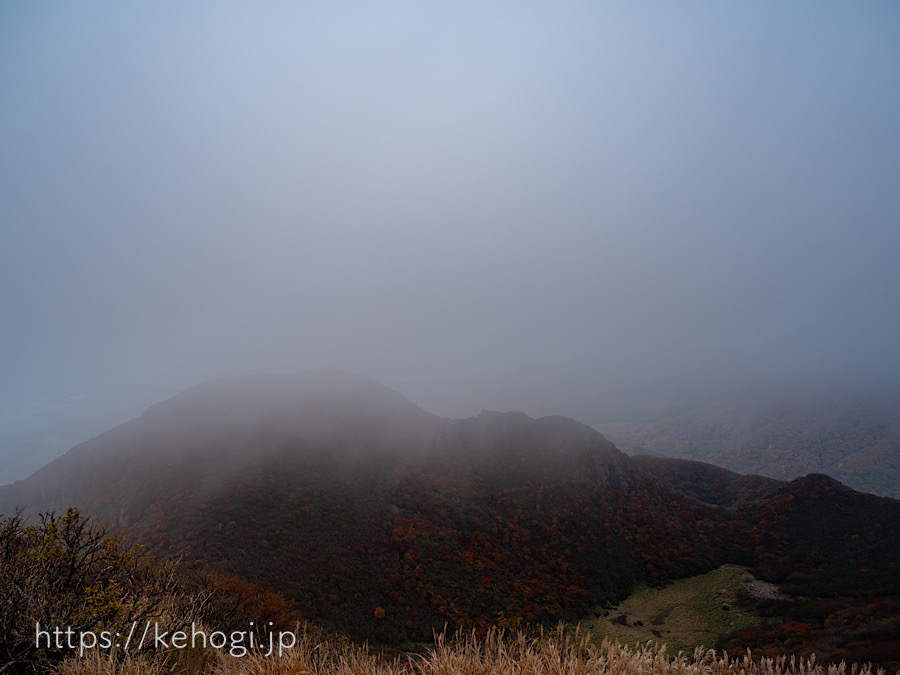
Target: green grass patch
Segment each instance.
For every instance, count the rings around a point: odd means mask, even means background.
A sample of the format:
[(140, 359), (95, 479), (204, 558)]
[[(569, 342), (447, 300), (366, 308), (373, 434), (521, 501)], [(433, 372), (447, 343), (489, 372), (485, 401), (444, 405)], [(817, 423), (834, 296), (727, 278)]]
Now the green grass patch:
[(649, 641), (667, 644), (667, 653), (675, 656), (680, 650), (691, 655), (696, 647), (712, 648), (720, 638), (736, 630), (770, 621), (737, 605), (737, 598), (743, 581), (750, 577), (745, 568), (731, 565), (725, 565), (708, 573), (676, 581), (662, 589), (652, 589), (643, 585), (615, 608), (610, 610), (598, 607), (578, 623), (581, 634), (590, 633), (593, 641), (599, 644), (605, 637), (626, 644), (645, 643)]

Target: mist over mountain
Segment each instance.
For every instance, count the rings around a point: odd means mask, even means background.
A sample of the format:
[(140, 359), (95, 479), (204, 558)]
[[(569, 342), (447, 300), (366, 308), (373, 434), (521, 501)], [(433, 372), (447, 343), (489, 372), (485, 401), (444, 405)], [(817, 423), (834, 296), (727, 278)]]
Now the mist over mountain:
[[(786, 618), (773, 643), (808, 648), (810, 625), (836, 661), (865, 643), (889, 662), (900, 640), (897, 578), (900, 477), (900, 265), (900, 4), (883, 0), (861, 3), (709, 3), (553, 2), (130, 3), (84, 0), (77, 3), (0, 2), (0, 485), (0, 511), (79, 507), (162, 556), (269, 586), (314, 621), (363, 639), (429, 639), (435, 625), (547, 624), (613, 603), (643, 581), (655, 586), (732, 561), (806, 599), (769, 608)], [(756, 632), (728, 648), (769, 644)]]
[(900, 498), (900, 388), (894, 387), (816, 387), (730, 392), (719, 399), (665, 412), (652, 421), (609, 423), (596, 426), (630, 453), (649, 453), (715, 464), (742, 473), (753, 473), (788, 480), (810, 473), (825, 473), (855, 489)]
[[(127, 524), (157, 499), (153, 490), (173, 490), (172, 483), (150, 483), (147, 494), (131, 489), (143, 482), (142, 472), (149, 469), (161, 472), (188, 493), (244, 470), (246, 466), (265, 457), (287, 439), (324, 446), (337, 445), (347, 456), (376, 452), (383, 448), (412, 452), (428, 438), (438, 418), (413, 405), (407, 399), (369, 379), (334, 369), (321, 369), (298, 376), (260, 375), (206, 382), (155, 405), (135, 419), (76, 446), (26, 480), (17, 481), (3, 493), (16, 495), (3, 500), (4, 506), (41, 504), (42, 509), (75, 506), (105, 520)], [(99, 508), (97, 500), (105, 498), (122, 488), (124, 502)]]
[(222, 7), (169, 3), (138, 7), (90, 0), (76, 4), (3, 3), (0, 11), (0, 201), (0, 375), (0, 458), (42, 451), (4, 423), (37, 403), (49, 409), (75, 396), (94, 403), (83, 417), (101, 418), (116, 407), (104, 401), (140, 399), (141, 408), (204, 380), (261, 372), (291, 373), (332, 364), (365, 374), (408, 395), (432, 413), (465, 418), (485, 408), (567, 415), (591, 424), (641, 418), (669, 402), (720, 386), (769, 379), (800, 383), (853, 377), (868, 382), (900, 379), (897, 252), (900, 247), (900, 132), (900, 47), (896, 38), (900, 12), (893, 2), (809, 7), (775, 2), (646, 7), (630, 3), (470, 4), (423, 5), (406, 0), (314, 6), (280, 2)]
[(727, 562), (749, 565), (757, 574), (797, 594), (832, 598), (820, 621), (867, 598), (898, 596), (897, 577), (899, 501), (858, 493), (825, 476), (811, 475), (788, 483), (681, 460), (627, 456), (591, 427), (566, 417), (485, 411), (466, 419), (439, 418), (371, 379), (327, 368), (293, 376), (265, 375), (207, 382), (151, 407), (141, 416), (77, 446), (30, 477), (0, 488), (0, 513), (22, 506), (29, 513), (72, 506), (143, 542), (151, 552), (266, 586), (281, 594), (308, 619), (356, 638), (386, 641), (427, 640), (443, 624), (484, 628), (502, 617), (512, 625), (551, 624), (621, 600), (641, 581), (656, 585), (709, 570)]

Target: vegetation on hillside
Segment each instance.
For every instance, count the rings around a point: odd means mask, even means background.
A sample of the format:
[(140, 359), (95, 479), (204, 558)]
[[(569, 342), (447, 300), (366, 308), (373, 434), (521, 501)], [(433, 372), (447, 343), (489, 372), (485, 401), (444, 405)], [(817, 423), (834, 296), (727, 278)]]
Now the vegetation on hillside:
[[(106, 536), (105, 531), (73, 509), (62, 515), (44, 514), (36, 525), (26, 525), (19, 513), (0, 521), (0, 671), (28, 668), (54, 660), (62, 651), (55, 645), (72, 642), (70, 636), (51, 635), (56, 629), (69, 630), (76, 634), (160, 618), (166, 611), (176, 607), (189, 615), (191, 608), (178, 601), (174, 564), (156, 562), (133, 547), (125, 546), (119, 538)], [(37, 639), (43, 631), (45, 638)]]
[[(18, 499), (32, 508), (68, 501), (140, 541), (159, 559), (181, 558), (189, 570), (218, 572), (218, 589), (239, 598), (256, 624), (278, 614), (285, 623), (298, 613), (327, 630), (385, 646), (429, 642), (435, 630), (548, 627), (624, 599), (640, 581), (653, 588), (730, 563), (749, 567), (759, 578), (778, 583), (819, 611), (822, 625), (795, 615), (801, 602), (779, 610), (782, 624), (803, 623), (830, 630), (840, 623), (854, 639), (806, 640), (799, 648), (822, 659), (878, 652), (896, 628), (888, 616), (886, 632), (849, 608), (887, 603), (879, 612), (891, 614), (899, 597), (900, 502), (855, 492), (822, 475), (787, 482), (738, 475), (701, 464), (657, 458), (629, 458), (591, 428), (564, 417), (532, 419), (521, 413), (484, 413), (468, 420), (439, 420), (370, 381), (318, 375), (310, 390), (303, 382), (252, 380), (249, 391), (222, 384), (196, 389), (81, 447), (21, 484), (0, 489), (0, 501)], [(774, 648), (789, 641), (768, 630), (733, 638), (750, 647), (755, 636)], [(893, 662), (886, 651), (878, 662)]]
[(0, 519), (0, 673), (26, 673), (50, 669), (75, 652), (94, 651), (131, 641), (138, 626), (163, 625), (168, 632), (185, 629), (195, 623), (211, 623), (221, 630), (244, 629), (249, 625), (293, 628), (301, 618), (286, 601), (267, 589), (224, 577), (185, 575), (174, 561), (162, 561), (144, 552), (139, 546), (107, 532), (100, 524), (69, 508), (64, 514), (46, 513), (29, 525), (19, 513)]
[[(415, 653), (402, 654), (393, 649), (372, 649), (320, 631), (290, 612), (288, 604), (269, 590), (222, 576), (202, 585), (181, 574), (176, 564), (157, 561), (71, 509), (63, 515), (45, 514), (36, 525), (27, 525), (18, 513), (0, 521), (0, 586), (3, 590), (0, 645), (0, 673), (55, 672), (63, 675), (140, 674), (229, 675), (239, 673), (350, 673), (380, 675), (400, 674), (587, 673), (670, 675), (871, 675), (870, 666), (817, 665), (815, 654), (797, 660), (796, 655), (755, 658), (748, 651), (734, 659), (721, 652), (697, 650), (690, 656), (672, 657), (663, 645), (629, 648), (614, 642), (593, 642), (590, 635), (558, 628), (508, 632), (493, 626), (481, 631), (457, 632), (453, 638), (438, 634), (433, 644)], [(166, 645), (140, 648), (83, 641), (81, 635), (120, 630), (132, 622), (160, 621), (171, 636), (178, 629), (241, 637), (229, 646), (177, 646), (172, 636)], [(248, 643), (246, 629), (252, 619), (257, 626), (271, 625), (291, 635), (290, 645), (279, 637), (282, 649), (274, 650), (260, 630), (256, 644)], [(51, 635), (56, 627), (79, 637), (36, 644), (34, 626), (43, 624)], [(884, 610), (898, 609), (877, 603), (867, 609), (872, 618)], [(811, 634), (811, 627), (793, 623), (792, 630), (801, 637)]]
[[(277, 588), (315, 622), (360, 638), (392, 643), (430, 639), (433, 629), (444, 625), (486, 628), (502, 617), (507, 626), (547, 623), (573, 618), (591, 604), (622, 599), (640, 578), (658, 583), (712, 569), (725, 561), (730, 545), (725, 542), (742, 524), (719, 509), (660, 486), (627, 468), (613, 469), (621, 456), (590, 429), (571, 421), (542, 421), (492, 414), (454, 425), (429, 453), (414, 459), (381, 454), (362, 464), (336, 451), (314, 453), (292, 446), (249, 466), (202, 502), (186, 500), (183, 491), (158, 500), (148, 517), (135, 524), (131, 530), (160, 555), (178, 554), (207, 567)], [(374, 617), (376, 607), (385, 610), (382, 618)]]

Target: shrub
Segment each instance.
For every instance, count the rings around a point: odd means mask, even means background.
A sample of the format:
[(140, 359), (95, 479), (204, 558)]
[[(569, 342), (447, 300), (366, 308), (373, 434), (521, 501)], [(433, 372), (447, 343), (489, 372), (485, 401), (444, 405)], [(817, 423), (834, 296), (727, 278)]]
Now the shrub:
[[(198, 597), (187, 598), (180, 592), (177, 564), (160, 562), (119, 538), (107, 535), (106, 529), (70, 508), (62, 516), (53, 512), (40, 515), (36, 525), (28, 525), (20, 512), (0, 520), (0, 672), (32, 672), (57, 662), (67, 650), (66, 643), (76, 644), (81, 633), (89, 631), (127, 631), (129, 626), (158, 618), (175, 608), (178, 615), (189, 619), (191, 607), (205, 604)], [(42, 631), (71, 630), (74, 638), (42, 640), (39, 648), (36, 642), (38, 626)], [(63, 642), (63, 649), (57, 648), (57, 642)]]

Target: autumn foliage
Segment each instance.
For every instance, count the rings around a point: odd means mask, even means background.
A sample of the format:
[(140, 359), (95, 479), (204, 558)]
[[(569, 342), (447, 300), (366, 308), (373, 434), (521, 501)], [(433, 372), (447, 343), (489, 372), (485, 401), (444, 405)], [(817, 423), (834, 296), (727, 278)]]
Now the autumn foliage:
[[(817, 605), (834, 602), (845, 608), (900, 598), (900, 502), (854, 492), (821, 475), (788, 482), (742, 476), (695, 463), (627, 457), (591, 428), (567, 418), (488, 412), (466, 420), (441, 420), (369, 380), (321, 373), (312, 379), (257, 378), (237, 383), (208, 383), (157, 406), (140, 418), (87, 443), (20, 484), (0, 489), (0, 498), (30, 507), (70, 497), (87, 512), (115, 523), (159, 558), (181, 559), (193, 569), (214, 571), (221, 595), (214, 604), (222, 621), (288, 621), (298, 613), (325, 629), (383, 645), (430, 641), (435, 630), (463, 628), (483, 634), (495, 626), (513, 629), (551, 626), (620, 601), (641, 581), (658, 586), (729, 563), (749, 566), (755, 575)], [(818, 620), (783, 612), (778, 619), (803, 638), (817, 633)], [(854, 641), (831, 651), (853, 654)], [(284, 597), (284, 602), (267, 595), (262, 586)]]

